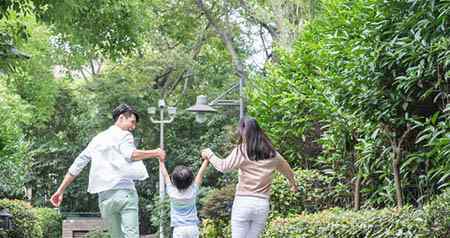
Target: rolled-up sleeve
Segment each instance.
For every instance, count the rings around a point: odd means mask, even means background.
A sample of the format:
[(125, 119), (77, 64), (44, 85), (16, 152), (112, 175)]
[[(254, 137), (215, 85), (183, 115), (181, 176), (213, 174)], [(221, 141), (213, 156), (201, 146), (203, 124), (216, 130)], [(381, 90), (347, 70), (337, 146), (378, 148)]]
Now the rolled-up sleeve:
[(134, 143), (134, 138), (132, 134), (131, 133), (127, 133), (126, 135), (121, 141), (119, 145), (119, 149), (120, 153), (124, 156), (127, 161), (131, 162), (132, 160), (132, 155), (133, 153), (136, 149), (136, 147)]
[(69, 173), (74, 176), (78, 176), (79, 174), (83, 169), (91, 160), (91, 156), (89, 150), (89, 148), (86, 148), (86, 149), (82, 151), (74, 161), (70, 167), (69, 169)]

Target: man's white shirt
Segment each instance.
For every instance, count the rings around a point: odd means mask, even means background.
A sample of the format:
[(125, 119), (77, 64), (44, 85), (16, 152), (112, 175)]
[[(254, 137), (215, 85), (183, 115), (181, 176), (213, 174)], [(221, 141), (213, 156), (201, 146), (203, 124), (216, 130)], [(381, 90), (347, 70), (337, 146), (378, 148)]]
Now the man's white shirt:
[(142, 161), (133, 161), (131, 157), (133, 153), (136, 149), (133, 136), (130, 132), (113, 125), (93, 138), (87, 147), (80, 154), (75, 160), (69, 169), (70, 174), (77, 176), (88, 163), (92, 162), (89, 174), (89, 178), (88, 193), (97, 193), (113, 189), (135, 189), (133, 180), (145, 180), (148, 176), (147, 171)]

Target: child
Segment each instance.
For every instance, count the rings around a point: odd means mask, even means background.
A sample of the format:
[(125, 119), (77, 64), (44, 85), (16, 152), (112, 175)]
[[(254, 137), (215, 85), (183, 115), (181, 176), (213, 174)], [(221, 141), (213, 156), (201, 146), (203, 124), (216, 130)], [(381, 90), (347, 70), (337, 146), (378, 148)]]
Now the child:
[(183, 166), (176, 166), (171, 175), (169, 175), (165, 166), (164, 161), (160, 161), (160, 168), (164, 177), (164, 180), (167, 186), (167, 193), (170, 199), (171, 209), (170, 213), (171, 219), (171, 227), (174, 227), (173, 232), (173, 238), (199, 238), (199, 230), (198, 228), (199, 220), (197, 215), (196, 202), (199, 186), (201, 185), (204, 172), (206, 171), (208, 164), (208, 160), (204, 160), (195, 179), (191, 168)]

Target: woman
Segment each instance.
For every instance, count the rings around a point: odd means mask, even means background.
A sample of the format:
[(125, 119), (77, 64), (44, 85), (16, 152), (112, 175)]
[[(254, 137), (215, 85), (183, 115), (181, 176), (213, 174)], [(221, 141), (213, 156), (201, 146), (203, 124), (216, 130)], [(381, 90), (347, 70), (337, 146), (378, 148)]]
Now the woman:
[(232, 211), (232, 216), (231, 221), (233, 238), (257, 238), (264, 229), (266, 220), (269, 212), (269, 201), (271, 189), (272, 175), (276, 169), (289, 179), (291, 191), (296, 192), (298, 191), (294, 177), (294, 173), (287, 162), (273, 147), (271, 142), (266, 136), (254, 118), (244, 118), (240, 121), (238, 130), (239, 136), (239, 144), (226, 159), (219, 159), (209, 148), (202, 150), (202, 158), (209, 160), (212, 165), (219, 171), (224, 172), (235, 170), (239, 170), (239, 181), (237, 185)]

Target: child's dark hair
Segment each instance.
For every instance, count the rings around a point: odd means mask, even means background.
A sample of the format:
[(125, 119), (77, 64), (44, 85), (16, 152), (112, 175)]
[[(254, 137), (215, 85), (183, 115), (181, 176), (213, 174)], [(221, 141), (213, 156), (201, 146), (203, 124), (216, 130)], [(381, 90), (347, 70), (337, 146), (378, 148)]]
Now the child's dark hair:
[(185, 190), (192, 184), (194, 177), (193, 173), (191, 168), (184, 166), (176, 166), (171, 175), (171, 179), (176, 188), (181, 191)]

